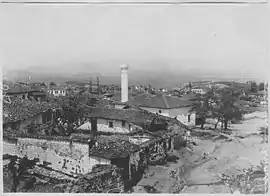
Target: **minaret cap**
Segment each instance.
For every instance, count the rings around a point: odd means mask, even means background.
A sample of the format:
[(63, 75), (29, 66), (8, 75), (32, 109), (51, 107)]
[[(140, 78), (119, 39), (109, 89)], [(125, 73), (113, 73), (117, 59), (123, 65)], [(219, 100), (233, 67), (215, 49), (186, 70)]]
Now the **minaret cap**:
[(128, 69), (128, 65), (124, 64), (125, 65), (121, 65), (120, 68), (123, 69)]

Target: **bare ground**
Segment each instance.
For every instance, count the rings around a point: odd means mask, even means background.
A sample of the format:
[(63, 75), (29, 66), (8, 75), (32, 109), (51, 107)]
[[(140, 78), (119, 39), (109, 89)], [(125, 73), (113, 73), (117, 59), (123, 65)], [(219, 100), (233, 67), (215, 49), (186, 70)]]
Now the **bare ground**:
[[(258, 129), (265, 126), (267, 117), (265, 112), (257, 112), (256, 118), (247, 120), (240, 124), (233, 125), (231, 134), (222, 133), (217, 130), (206, 130), (202, 131), (197, 129), (194, 130), (192, 139), (197, 145), (193, 149), (185, 148), (173, 152), (173, 154), (180, 158), (177, 162), (163, 166), (155, 166), (149, 168), (142, 179), (134, 189), (134, 193), (143, 193), (147, 192), (144, 187), (146, 185), (153, 187), (158, 193), (177, 193), (181, 192), (186, 193), (231, 193), (235, 192), (248, 193), (263, 193), (264, 189), (264, 176), (263, 167), (260, 162), (267, 162), (267, 143), (262, 142), (262, 136), (259, 135)], [(172, 171), (175, 171), (175, 176), (171, 175)]]

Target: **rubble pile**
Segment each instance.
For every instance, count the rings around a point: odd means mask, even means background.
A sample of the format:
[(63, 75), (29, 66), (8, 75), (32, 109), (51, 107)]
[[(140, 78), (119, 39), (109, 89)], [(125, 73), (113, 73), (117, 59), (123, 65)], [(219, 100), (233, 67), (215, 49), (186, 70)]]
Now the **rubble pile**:
[(243, 194), (265, 194), (267, 191), (267, 187), (268, 183), (266, 178), (268, 177), (263, 169), (264, 168), (256, 168), (252, 167), (252, 168), (242, 170), (241, 173), (234, 176), (230, 176), (225, 174), (221, 174), (220, 177), (222, 181), (226, 184), (230, 186), (232, 192), (237, 192), (237, 191)]
[(121, 170), (114, 166), (110, 165), (100, 165), (98, 166), (93, 168), (93, 171), (87, 174), (80, 177), (79, 178), (75, 183), (68, 183), (65, 188), (67, 188), (65, 192), (82, 193), (120, 193), (124, 192), (124, 183), (122, 179), (121, 172)]
[(166, 155), (166, 151), (162, 145), (163, 144), (156, 144), (150, 147), (149, 148), (149, 164), (153, 165), (164, 164), (164, 162), (166, 158), (167, 154)]

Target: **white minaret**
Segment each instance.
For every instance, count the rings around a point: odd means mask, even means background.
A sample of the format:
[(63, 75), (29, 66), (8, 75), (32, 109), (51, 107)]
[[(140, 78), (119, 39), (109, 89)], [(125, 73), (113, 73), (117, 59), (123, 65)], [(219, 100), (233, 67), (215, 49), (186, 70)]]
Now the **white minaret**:
[(128, 66), (126, 65), (122, 65), (121, 67), (120, 65), (121, 71), (121, 102), (124, 103), (122, 102), (127, 102), (128, 100)]

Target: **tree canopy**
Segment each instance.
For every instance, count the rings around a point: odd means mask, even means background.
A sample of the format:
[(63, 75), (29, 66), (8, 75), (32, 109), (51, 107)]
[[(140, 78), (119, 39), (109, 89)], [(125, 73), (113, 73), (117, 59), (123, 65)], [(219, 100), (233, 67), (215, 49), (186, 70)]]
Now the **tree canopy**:
[(227, 88), (219, 89), (212, 88), (212, 89), (203, 96), (202, 96), (197, 99), (195, 104), (191, 110), (191, 111), (196, 112), (196, 113), (202, 120), (201, 124), (201, 128), (203, 128), (203, 124), (204, 125), (207, 118), (212, 118), (217, 120), (215, 127), (216, 128), (218, 123), (220, 122), (224, 123), (224, 125), (225, 131), (228, 127), (228, 122), (235, 119), (241, 119), (242, 115), (241, 107), (238, 103), (239, 97), (239, 92), (234, 92), (231, 88)]

